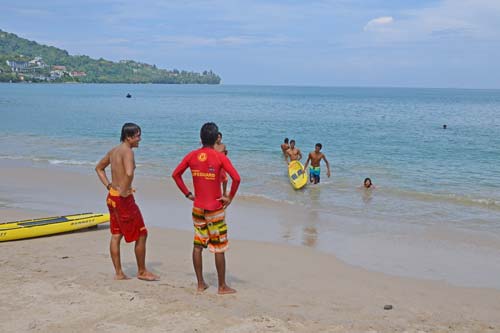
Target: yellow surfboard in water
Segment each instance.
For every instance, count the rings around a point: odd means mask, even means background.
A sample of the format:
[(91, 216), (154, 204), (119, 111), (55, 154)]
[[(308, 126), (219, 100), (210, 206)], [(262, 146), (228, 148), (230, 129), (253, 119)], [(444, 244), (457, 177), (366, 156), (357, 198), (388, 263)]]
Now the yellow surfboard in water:
[(308, 179), (307, 174), (304, 170), (304, 167), (300, 161), (294, 160), (296, 161), (291, 161), (288, 166), (288, 171), (290, 182), (294, 189), (299, 189), (305, 186), (307, 182)]
[(60, 216), (10, 222), (0, 223), (0, 241), (6, 241), (37, 237), (61, 233), (87, 228), (95, 226), (109, 221), (109, 214), (84, 213), (72, 215)]

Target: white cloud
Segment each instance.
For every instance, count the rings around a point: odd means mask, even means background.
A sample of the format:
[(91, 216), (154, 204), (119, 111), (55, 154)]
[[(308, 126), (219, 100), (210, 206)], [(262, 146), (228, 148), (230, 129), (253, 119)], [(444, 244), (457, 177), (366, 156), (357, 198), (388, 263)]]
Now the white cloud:
[(371, 20), (365, 25), (364, 30), (366, 31), (379, 29), (377, 28), (390, 25), (394, 22), (394, 20), (392, 16), (382, 16), (384, 17), (379, 17)]
[(398, 21), (388, 16), (376, 18), (368, 22), (364, 27), (364, 31), (377, 32), (376, 36), (369, 36), (370, 40), (379, 43), (433, 42), (434, 41), (453, 40), (462, 42), (466, 41), (492, 41), (500, 39), (498, 32), (500, 28), (500, 0), (442, 0), (431, 5), (416, 9), (404, 9), (398, 12)]

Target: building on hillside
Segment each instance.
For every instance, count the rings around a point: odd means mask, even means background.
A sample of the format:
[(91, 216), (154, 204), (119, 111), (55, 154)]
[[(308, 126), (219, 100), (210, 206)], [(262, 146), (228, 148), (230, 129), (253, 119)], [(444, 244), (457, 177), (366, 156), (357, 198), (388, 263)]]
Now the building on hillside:
[(55, 65), (51, 67), (53, 68), (52, 69), (55, 71), (66, 71), (66, 66), (59, 65)]
[(7, 60), (6, 62), (13, 72), (36, 72), (36, 71), (44, 68), (48, 66), (43, 62), (43, 61), (41, 57), (35, 57), (34, 59), (28, 62), (22, 61), (11, 61)]
[(10, 67), (13, 72), (21, 72), (29, 68), (29, 63), (27, 62), (15, 61), (11, 61), (7, 60), (6, 62), (9, 67), (10, 65)]
[(42, 81), (47, 81), (51, 80), (47, 77), (43, 75), (36, 75), (32, 77), (32, 79)]
[(28, 62), (30, 67), (37, 68), (37, 69), (41, 69), (47, 67), (47, 65), (46, 65), (41, 57), (35, 57), (35, 58)]
[(62, 78), (64, 76), (64, 72), (60, 70), (54, 70), (50, 72), (50, 79), (52, 79), (53, 80)]
[(72, 77), (85, 77), (87, 75), (86, 72), (80, 71), (73, 71), (68, 74)]

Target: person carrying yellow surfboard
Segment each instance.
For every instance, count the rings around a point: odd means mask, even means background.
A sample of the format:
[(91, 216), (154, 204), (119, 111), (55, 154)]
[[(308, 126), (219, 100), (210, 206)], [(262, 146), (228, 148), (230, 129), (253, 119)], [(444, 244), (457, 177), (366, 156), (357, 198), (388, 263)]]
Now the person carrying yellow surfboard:
[[(293, 140), (290, 140), (290, 146), (288, 150), (287, 149), (285, 159), (288, 165), (291, 161), (297, 160), (300, 161), (302, 157), (302, 155), (300, 149), (295, 146), (295, 140), (291, 139)], [(287, 160), (290, 159), (290, 161)]]

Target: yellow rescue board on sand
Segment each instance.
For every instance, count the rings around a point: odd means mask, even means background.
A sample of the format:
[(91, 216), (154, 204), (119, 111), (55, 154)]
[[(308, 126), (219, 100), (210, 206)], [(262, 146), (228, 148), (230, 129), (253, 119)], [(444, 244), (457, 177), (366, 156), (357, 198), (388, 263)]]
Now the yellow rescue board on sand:
[(0, 223), (0, 241), (6, 241), (23, 239), (62, 233), (77, 230), (92, 227), (109, 221), (109, 214), (84, 213), (72, 215), (60, 216), (10, 222)]
[(294, 189), (299, 189), (305, 186), (307, 182), (308, 178), (307, 179), (307, 174), (304, 170), (304, 167), (300, 161), (294, 160), (296, 161), (291, 161), (288, 166), (288, 171), (290, 182)]

